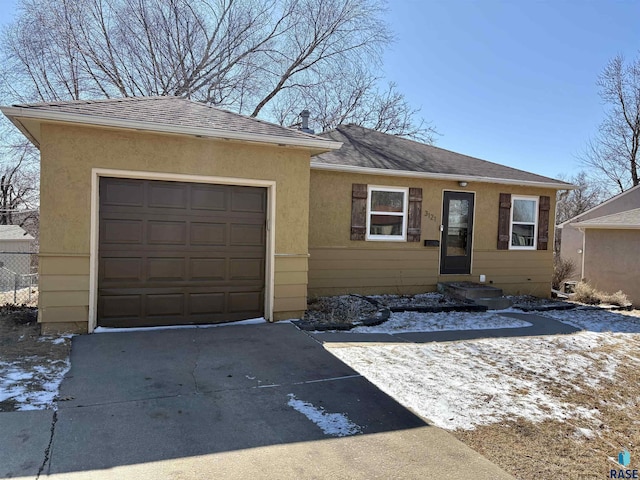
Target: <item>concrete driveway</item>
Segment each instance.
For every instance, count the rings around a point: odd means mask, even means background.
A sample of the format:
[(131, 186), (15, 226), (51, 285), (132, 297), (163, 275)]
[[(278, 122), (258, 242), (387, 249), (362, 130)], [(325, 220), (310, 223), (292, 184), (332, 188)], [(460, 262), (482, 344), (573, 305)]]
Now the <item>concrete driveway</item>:
[[(379, 478), (496, 479), (513, 478), (442, 430), (428, 425), (326, 351), (315, 339), (287, 323), (155, 331), (97, 334), (73, 338), (71, 369), (61, 387), (58, 411), (0, 413), (0, 477), (71, 479), (142, 479), (291, 478)], [(317, 424), (337, 419), (352, 425), (352, 434), (341, 437), (326, 432)]]

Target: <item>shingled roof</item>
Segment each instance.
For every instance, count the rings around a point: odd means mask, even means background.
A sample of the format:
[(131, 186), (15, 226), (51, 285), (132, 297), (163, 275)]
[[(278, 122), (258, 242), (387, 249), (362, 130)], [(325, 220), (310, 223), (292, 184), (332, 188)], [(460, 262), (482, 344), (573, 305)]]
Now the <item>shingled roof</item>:
[(476, 181), (545, 186), (558, 189), (572, 188), (572, 184), (472, 157), (396, 136), (379, 132), (355, 125), (342, 125), (331, 131), (321, 134), (322, 137), (344, 143), (340, 149), (320, 154), (312, 158), (312, 167), (319, 169), (354, 171), (360, 171), (368, 173), (382, 173), (392, 175), (401, 175), (450, 179), (458, 181)]
[(24, 126), (15, 121), (21, 117), (119, 127), (158, 131), (169, 133), (187, 133), (234, 139), (260, 141), (289, 145), (319, 147), (325, 150), (340, 147), (337, 143), (304, 132), (235, 113), (183, 98), (168, 96), (137, 97), (24, 104), (2, 107), (2, 111), (22, 130)]
[(636, 209), (633, 209), (618, 213), (603, 216), (570, 224), (574, 227), (581, 228), (619, 229), (636, 229), (640, 228), (640, 208)]

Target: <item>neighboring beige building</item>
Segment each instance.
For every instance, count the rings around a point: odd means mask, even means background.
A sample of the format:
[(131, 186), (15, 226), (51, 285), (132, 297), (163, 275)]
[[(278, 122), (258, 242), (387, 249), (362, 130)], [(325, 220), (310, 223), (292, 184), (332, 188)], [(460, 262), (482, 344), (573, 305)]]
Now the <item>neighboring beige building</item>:
[(0, 291), (6, 291), (31, 285), (34, 279), (31, 275), (32, 271), (31, 254), (35, 238), (18, 225), (0, 225)]
[[(584, 270), (585, 255), (585, 237), (584, 230), (578, 226), (583, 222), (598, 219), (598, 218), (630, 211), (640, 207), (640, 186), (637, 186), (617, 195), (589, 210), (568, 220), (557, 226), (560, 238), (560, 255), (562, 259), (573, 262), (576, 267), (575, 272), (571, 280), (580, 280), (584, 278), (591, 280), (591, 276), (587, 276)], [(592, 249), (590, 249), (590, 255), (594, 254)]]
[(622, 212), (570, 223), (571, 227), (578, 230), (583, 236), (580, 270), (580, 276), (596, 288), (611, 293), (623, 291), (635, 306), (640, 306), (640, 207)]
[(173, 97), (139, 98), (5, 106), (2, 111), (41, 151), (40, 274), (39, 320), (44, 331), (67, 330), (90, 332), (97, 326), (135, 326), (220, 322), (262, 317), (271, 321), (299, 316), (306, 308), (307, 296), (340, 293), (409, 293), (434, 290), (438, 281), (483, 280), (509, 292), (548, 296), (551, 277), (555, 192), (572, 186), (559, 181), (354, 126), (342, 126), (319, 137)]

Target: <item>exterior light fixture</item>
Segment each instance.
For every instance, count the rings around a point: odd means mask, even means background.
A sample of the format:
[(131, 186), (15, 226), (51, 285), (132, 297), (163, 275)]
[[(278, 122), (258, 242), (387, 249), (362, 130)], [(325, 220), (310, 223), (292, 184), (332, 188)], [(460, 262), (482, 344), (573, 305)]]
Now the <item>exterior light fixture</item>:
[(468, 184), (468, 182), (464, 181), (459, 181), (458, 183), (460, 187), (466, 187)]

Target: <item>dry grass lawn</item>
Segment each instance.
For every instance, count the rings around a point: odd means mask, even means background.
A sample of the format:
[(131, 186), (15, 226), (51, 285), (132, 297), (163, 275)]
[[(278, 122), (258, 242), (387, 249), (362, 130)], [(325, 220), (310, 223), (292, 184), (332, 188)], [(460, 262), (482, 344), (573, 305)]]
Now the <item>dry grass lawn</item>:
[[(522, 418), (491, 425), (479, 426), (474, 430), (457, 430), (453, 432), (456, 437), (519, 479), (532, 480), (560, 478), (583, 479), (607, 479), (609, 470), (622, 468), (617, 462), (617, 453), (625, 448), (637, 454), (632, 457), (632, 468), (637, 468), (640, 442), (640, 368), (636, 361), (625, 368), (616, 369), (615, 381), (603, 382), (595, 389), (583, 382), (580, 392), (566, 390), (560, 381), (548, 386), (553, 396), (590, 410), (596, 408), (599, 412), (597, 419), (589, 420), (582, 418), (578, 421), (566, 420), (548, 420), (537, 423)], [(640, 337), (632, 341), (640, 350)]]
[(0, 308), (0, 412), (28, 409), (49, 408), (57, 389), (57, 384), (52, 384), (52, 379), (58, 380), (67, 368), (71, 342), (70, 337), (40, 337), (36, 309), (6, 305)]
[[(640, 310), (610, 312), (595, 309), (543, 313), (570, 322), (584, 330), (574, 334), (533, 337), (483, 339), (454, 342), (418, 344), (402, 343), (375, 345), (359, 343), (328, 346), (329, 350), (386, 392), (433, 424), (449, 430), (456, 437), (520, 480), (573, 479), (607, 479), (611, 470), (640, 469)], [(618, 464), (616, 455), (625, 448), (631, 453), (631, 464), (626, 468)]]

